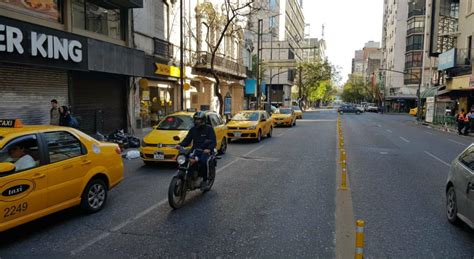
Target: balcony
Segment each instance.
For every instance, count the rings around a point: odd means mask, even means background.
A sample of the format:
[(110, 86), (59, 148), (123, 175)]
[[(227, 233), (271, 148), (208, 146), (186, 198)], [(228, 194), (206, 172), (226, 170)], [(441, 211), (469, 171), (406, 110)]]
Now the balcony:
[(90, 0), (90, 2), (92, 2), (107, 9), (112, 9), (123, 8), (127, 9), (134, 8), (143, 8), (143, 0)]
[(409, 45), (406, 46), (406, 50), (407, 52), (410, 51), (415, 51), (419, 50), (422, 51), (423, 49), (423, 44), (421, 43), (417, 44), (413, 44)]
[(474, 50), (464, 49), (460, 49), (456, 48), (455, 51), (455, 58), (452, 67), (446, 70), (446, 74), (450, 77), (454, 77), (459, 76), (468, 75), (472, 73), (472, 64), (474, 60), (472, 56), (474, 54)]
[(156, 38), (154, 38), (154, 54), (157, 56), (164, 58), (168, 60), (173, 56), (173, 45), (170, 43), (166, 41)]
[[(247, 71), (245, 66), (238, 63), (228, 58), (217, 55), (215, 59), (214, 67), (216, 72), (219, 74), (230, 75), (235, 77), (239, 79), (244, 79), (248, 76), (246, 75)], [(200, 70), (211, 71), (211, 53), (202, 51), (195, 53), (194, 60), (194, 68)]]

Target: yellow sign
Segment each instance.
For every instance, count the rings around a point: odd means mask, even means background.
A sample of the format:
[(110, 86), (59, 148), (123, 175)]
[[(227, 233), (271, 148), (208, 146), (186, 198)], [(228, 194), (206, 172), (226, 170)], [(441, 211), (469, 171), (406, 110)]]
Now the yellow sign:
[(188, 83), (184, 83), (183, 89), (186, 91), (188, 91), (190, 88), (190, 84)]
[(180, 70), (179, 68), (174, 66), (170, 66), (163, 64), (155, 63), (156, 69), (155, 74), (163, 75), (167, 76), (176, 77), (180, 77)]

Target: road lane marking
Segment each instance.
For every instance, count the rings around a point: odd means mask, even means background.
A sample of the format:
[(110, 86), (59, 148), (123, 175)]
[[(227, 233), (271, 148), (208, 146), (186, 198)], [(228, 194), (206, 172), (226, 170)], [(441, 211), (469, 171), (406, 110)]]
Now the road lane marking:
[(465, 146), (469, 146), (461, 142), (456, 141), (452, 139), (448, 139), (448, 141), (461, 145), (467, 147)]
[(427, 131), (424, 132), (431, 135), (436, 135), (434, 133)]
[(406, 143), (410, 143), (410, 141), (409, 140), (405, 138), (400, 136), (399, 138), (406, 142)]
[(386, 131), (390, 133), (393, 133), (393, 131), (388, 129)]
[[(91, 246), (104, 239), (111, 235), (113, 233), (119, 231), (131, 223), (137, 220), (163, 205), (167, 203), (168, 199), (166, 198), (151, 206), (132, 217), (129, 218), (112, 228), (107, 232), (103, 233), (75, 249), (70, 252), (71, 255), (76, 255), (85, 250)], [(216, 170), (216, 173), (218, 173), (230, 166), (236, 162), (242, 160), (241, 158), (237, 158)], [(266, 145), (261, 145), (253, 149), (243, 155), (244, 156), (248, 156), (264, 147)]]
[(427, 151), (424, 151), (425, 153), (438, 161), (449, 167), (450, 167), (450, 164), (446, 162), (438, 157)]
[(297, 122), (336, 122), (336, 120), (332, 119), (301, 119), (297, 120)]

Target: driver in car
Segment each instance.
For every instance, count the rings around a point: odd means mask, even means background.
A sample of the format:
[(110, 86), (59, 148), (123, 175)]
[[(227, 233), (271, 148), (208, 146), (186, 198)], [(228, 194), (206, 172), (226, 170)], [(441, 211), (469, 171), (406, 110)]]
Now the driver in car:
[(177, 148), (189, 146), (192, 141), (192, 150), (198, 149), (203, 150), (203, 152), (197, 153), (198, 157), (199, 167), (199, 174), (203, 177), (203, 181), (201, 184), (201, 190), (207, 189), (208, 179), (208, 168), (210, 159), (210, 155), (212, 151), (216, 146), (216, 136), (214, 130), (211, 126), (206, 124), (206, 116), (204, 112), (197, 112), (193, 115), (194, 125), (189, 131), (187, 135), (183, 141), (177, 146)]
[(36, 163), (32, 156), (26, 153), (24, 147), (20, 145), (14, 145), (9, 148), (8, 152), (10, 157), (15, 161), (15, 171), (20, 171), (35, 167)]

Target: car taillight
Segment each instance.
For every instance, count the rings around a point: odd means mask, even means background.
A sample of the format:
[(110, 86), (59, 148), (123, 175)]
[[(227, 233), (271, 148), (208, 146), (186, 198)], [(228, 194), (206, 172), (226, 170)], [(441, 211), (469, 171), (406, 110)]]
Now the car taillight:
[(121, 155), (121, 150), (119, 146), (118, 145), (115, 149), (116, 153), (120, 155)]

